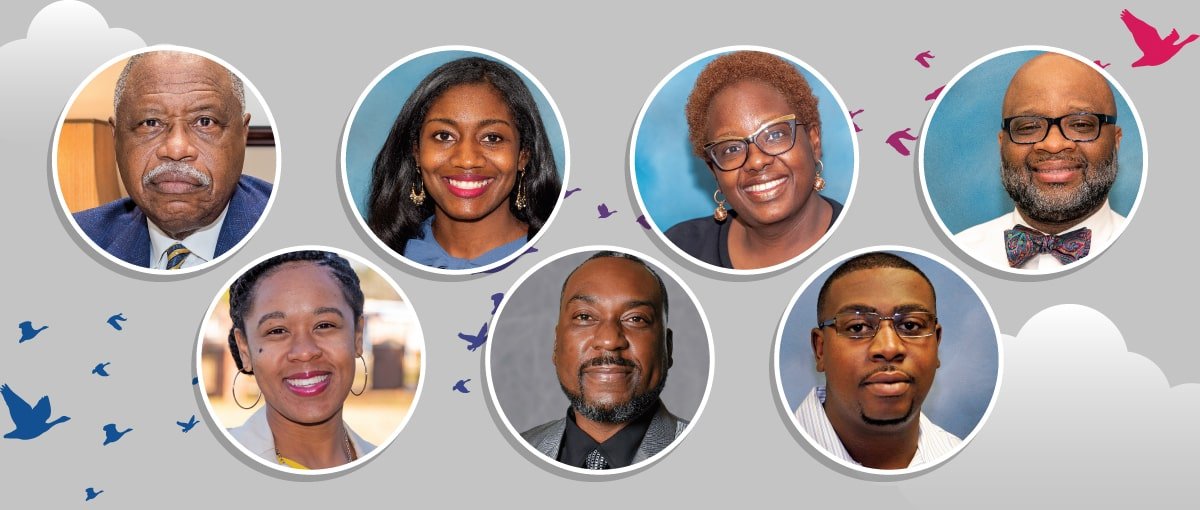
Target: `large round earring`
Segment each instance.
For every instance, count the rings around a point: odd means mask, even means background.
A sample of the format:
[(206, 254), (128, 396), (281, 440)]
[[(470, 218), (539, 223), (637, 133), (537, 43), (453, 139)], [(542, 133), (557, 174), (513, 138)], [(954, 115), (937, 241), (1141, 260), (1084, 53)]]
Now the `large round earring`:
[(262, 392), (260, 391), (255, 401), (249, 406), (243, 406), (238, 399), (236, 393), (236, 383), (239, 377), (243, 372), (239, 370), (239, 371), (235, 373), (235, 377), (231, 386), (231, 393), (236, 405), (244, 410), (248, 410), (254, 408), (258, 404), (262, 397)]
[(713, 217), (718, 222), (724, 222), (728, 217), (728, 212), (724, 198), (718, 198), (718, 195), (722, 192), (719, 188), (713, 192), (713, 200), (718, 204), (714, 211)]
[(417, 206), (421, 206), (426, 198), (426, 194), (424, 189), (419, 166), (417, 169), (417, 178), (410, 188), (410, 201)]
[(817, 168), (813, 186), (814, 190), (821, 191), (825, 188), (826, 184), (825, 179), (820, 175), (823, 171), (823, 163), (820, 159), (816, 162), (817, 164)]
[(514, 203), (515, 207), (519, 210), (525, 209), (528, 205), (525, 193), (524, 176), (524, 168), (519, 171), (517, 187), (518, 187), (516, 197)]
[(369, 374), (367, 370), (367, 365), (364, 359), (361, 354), (357, 358), (362, 361), (364, 373), (364, 383), (362, 389), (358, 392), (354, 392), (351, 387), (350, 392), (356, 396), (362, 395), (367, 387), (369, 379)]

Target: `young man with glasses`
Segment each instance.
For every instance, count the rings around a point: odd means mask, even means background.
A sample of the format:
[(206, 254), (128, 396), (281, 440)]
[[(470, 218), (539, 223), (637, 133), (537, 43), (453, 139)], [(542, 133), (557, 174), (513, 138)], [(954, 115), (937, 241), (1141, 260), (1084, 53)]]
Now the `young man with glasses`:
[(1001, 155), (1001, 181), (1016, 206), (1014, 211), (956, 234), (955, 242), (972, 256), (994, 267), (1027, 270), (1053, 270), (1103, 250), (1113, 241), (1126, 220), (1109, 207), (1108, 195), (1117, 177), (1117, 156), (1123, 131), (1116, 123), (1116, 105), (1107, 80), (1088, 64), (1060, 54), (1046, 52), (1025, 63), (1012, 78), (1004, 98), (998, 139)]
[(903, 469), (937, 461), (954, 450), (962, 441), (929, 420), (920, 409), (932, 386), (940, 362), (937, 354), (943, 330), (937, 319), (935, 291), (929, 279), (911, 262), (890, 253), (874, 252), (853, 257), (835, 269), (819, 290), (817, 305), (817, 326), (811, 330), (811, 340), (817, 371), (825, 373), (826, 385), (814, 388), (796, 410), (797, 419), (810, 438), (833, 457), (872, 469)]

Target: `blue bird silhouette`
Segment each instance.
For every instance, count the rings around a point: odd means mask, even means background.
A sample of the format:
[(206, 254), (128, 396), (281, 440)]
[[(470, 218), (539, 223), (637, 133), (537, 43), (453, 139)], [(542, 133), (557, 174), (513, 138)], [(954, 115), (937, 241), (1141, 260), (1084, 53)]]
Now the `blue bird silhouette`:
[(182, 432), (185, 433), (189, 432), (198, 422), (195, 416), (196, 415), (192, 415), (188, 422), (175, 422), (182, 428)]
[(465, 394), (470, 393), (470, 390), (466, 387), (466, 383), (472, 379), (464, 379), (458, 381), (452, 388), (452, 390), (460, 392)]
[(106, 322), (117, 331), (121, 331), (124, 327), (119, 323), (127, 320), (122, 313), (118, 313), (109, 317)]
[(470, 351), (474, 351), (484, 344), (487, 340), (488, 336), (488, 329), (489, 325), (485, 322), (477, 335), (471, 335), (464, 333), (458, 333), (458, 337), (463, 340), (469, 342), (467, 349)]
[(194, 376), (192, 380), (192, 385), (197, 385), (198, 383), (198, 376)]
[(128, 428), (123, 431), (118, 431), (114, 423), (107, 424), (103, 427), (106, 437), (102, 446), (105, 446), (111, 443), (117, 442), (119, 440), (127, 433), (133, 430), (132, 428)]
[(108, 377), (109, 375), (106, 370), (105, 367), (111, 364), (110, 362), (105, 362), (98, 364), (92, 369), (91, 373), (96, 374), (102, 377)]
[(491, 296), (493, 303), (493, 308), (490, 315), (495, 315), (501, 302), (502, 302), (504, 295), (503, 293), (496, 293)]
[(614, 210), (610, 211), (608, 207), (605, 203), (602, 203), (597, 206), (597, 210), (599, 214), (599, 219), (605, 219), (618, 212), (619, 211)]
[(44, 330), (48, 328), (48, 325), (37, 328), (33, 328), (31, 321), (23, 321), (18, 326), (22, 333), (18, 343), (22, 343), (33, 339)]
[(650, 229), (651, 227), (647, 219), (646, 220), (644, 213), (643, 215), (639, 215), (637, 219), (635, 220), (645, 229)]
[(576, 188), (570, 189), (565, 192), (564, 197), (565, 198), (569, 197), (573, 194), (579, 191), (581, 191), (581, 188)]
[(16, 428), (3, 436), (6, 438), (28, 440), (38, 437), (55, 425), (70, 420), (70, 416), (62, 416), (52, 421), (47, 421), (51, 413), (51, 408), (48, 396), (44, 396), (32, 407), (6, 384), (0, 386), (0, 393), (9, 409), (10, 416)]
[(100, 494), (106, 491), (102, 490), (97, 491), (93, 487), (89, 487), (85, 489), (86, 497), (85, 501), (89, 501), (96, 498)]

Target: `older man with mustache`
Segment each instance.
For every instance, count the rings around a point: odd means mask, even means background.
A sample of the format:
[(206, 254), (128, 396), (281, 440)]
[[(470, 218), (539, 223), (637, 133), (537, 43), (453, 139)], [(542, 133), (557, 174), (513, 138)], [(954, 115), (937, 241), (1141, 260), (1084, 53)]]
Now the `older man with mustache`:
[(1126, 220), (1109, 206), (1108, 195), (1117, 177), (1117, 157), (1123, 132), (1116, 122), (1116, 105), (1108, 81), (1090, 65), (1059, 53), (1044, 53), (1028, 61), (1014, 74), (1004, 98), (998, 140), (1001, 156), (1001, 181), (1016, 206), (1014, 211), (956, 234), (955, 241), (972, 256), (994, 267), (1044, 272), (1054, 270), (1105, 249), (1114, 240)]
[(114, 257), (132, 265), (161, 270), (174, 270), (207, 264), (237, 245), (257, 224), (272, 192), (271, 184), (242, 174), (250, 116), (245, 110), (244, 88), (241, 80), (230, 70), (200, 55), (176, 51), (151, 51), (130, 57), (119, 78), (114, 93), (114, 117), (109, 119), (114, 131), (114, 146), (121, 179), (129, 197), (74, 214), (74, 219), (91, 241)]
[(671, 414), (659, 399), (672, 363), (672, 331), (667, 327), (668, 299), (663, 279), (637, 256), (605, 250), (594, 255), (575, 269), (566, 279), (562, 291), (552, 359), (560, 384), (571, 403), (565, 417), (533, 428), (522, 433), (523, 438), (540, 452), (566, 465), (593, 470), (622, 468), (639, 463), (661, 452), (683, 432), (689, 422)]
[(811, 330), (811, 340), (817, 371), (825, 373), (826, 385), (814, 388), (794, 413), (808, 436), (831, 456), (853, 464), (881, 470), (903, 469), (936, 462), (953, 451), (962, 440), (930, 421), (920, 410), (940, 365), (938, 350), (943, 330), (937, 320), (936, 297), (932, 283), (914, 264), (899, 256), (882, 252), (871, 252), (851, 258), (835, 269), (819, 290), (817, 305), (817, 327)]

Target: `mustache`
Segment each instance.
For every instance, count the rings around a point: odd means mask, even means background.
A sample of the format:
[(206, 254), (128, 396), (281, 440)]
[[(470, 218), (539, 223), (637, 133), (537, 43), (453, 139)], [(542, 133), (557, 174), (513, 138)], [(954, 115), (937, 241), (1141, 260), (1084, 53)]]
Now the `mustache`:
[(1033, 166), (1051, 161), (1063, 161), (1082, 166), (1089, 166), (1089, 161), (1081, 155), (1069, 155), (1053, 154), (1045, 157), (1027, 160), (1026, 163), (1029, 166)]
[(637, 364), (631, 360), (611, 355), (601, 355), (580, 363), (579, 370), (581, 376), (587, 367), (594, 367), (608, 365), (613, 365), (634, 368), (638, 368)]
[(187, 162), (181, 161), (168, 161), (158, 165), (144, 175), (142, 181), (143, 185), (149, 186), (153, 180), (166, 173), (172, 173), (181, 174), (189, 178), (196, 180), (201, 186), (206, 187), (211, 185), (211, 178)]

